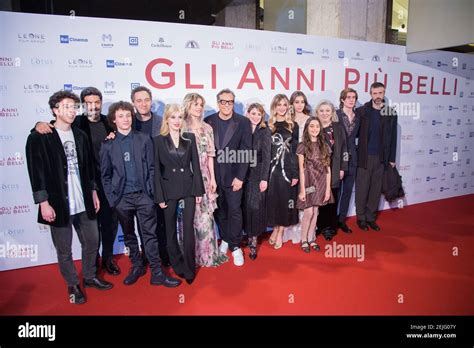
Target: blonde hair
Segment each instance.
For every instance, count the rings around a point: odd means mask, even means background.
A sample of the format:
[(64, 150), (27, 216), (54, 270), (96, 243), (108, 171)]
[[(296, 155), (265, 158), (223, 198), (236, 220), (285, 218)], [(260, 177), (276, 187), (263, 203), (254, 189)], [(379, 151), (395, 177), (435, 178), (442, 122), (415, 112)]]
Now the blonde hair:
[[(187, 94), (186, 94), (183, 100), (184, 118), (185, 121), (187, 121), (189, 116), (189, 110), (191, 106), (191, 104), (199, 100), (200, 99), (202, 100), (203, 108), (203, 113), (204, 111), (205, 100), (204, 97), (197, 93), (189, 93)], [(200, 120), (202, 120), (202, 113), (200, 116)]]
[(247, 114), (249, 114), (253, 109), (257, 109), (257, 111), (261, 113), (262, 116), (259, 125), (260, 128), (266, 128), (265, 115), (265, 111), (262, 105), (258, 103), (253, 103), (249, 105), (247, 109)]
[(333, 122), (337, 122), (339, 121), (334, 104), (327, 100), (322, 100), (317, 106), (315, 109), (315, 117), (318, 117), (318, 110), (319, 110), (321, 106), (326, 105), (330, 106), (332, 111), (331, 114), (331, 121)]
[(290, 104), (289, 100), (287, 96), (283, 94), (279, 94), (275, 95), (271, 103), (270, 111), (270, 115), (268, 123), (270, 129), (274, 134), (276, 127), (275, 129), (276, 118), (277, 120), (276, 108), (278, 104), (281, 100), (285, 100), (287, 104), (288, 108), (286, 113), (285, 116), (285, 120), (287, 123), (289, 128), (287, 129), (291, 132), (293, 132), (294, 124), (290, 110)]
[[(184, 113), (183, 111), (183, 107), (178, 104), (167, 104), (164, 112), (163, 119), (160, 131), (160, 135), (166, 136), (170, 133), (168, 121), (172, 114), (179, 113), (182, 117)], [(184, 118), (180, 129), (181, 136), (184, 130)]]

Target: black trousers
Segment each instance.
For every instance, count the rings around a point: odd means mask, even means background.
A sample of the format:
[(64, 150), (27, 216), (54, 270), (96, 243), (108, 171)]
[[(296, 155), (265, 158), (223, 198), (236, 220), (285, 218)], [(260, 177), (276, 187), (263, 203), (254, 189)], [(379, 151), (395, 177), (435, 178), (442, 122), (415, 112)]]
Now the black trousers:
[(102, 260), (107, 260), (113, 258), (113, 248), (117, 233), (118, 227), (118, 218), (115, 210), (111, 208), (105, 195), (103, 188), (99, 185), (98, 195), (100, 202), (100, 209), (97, 215), (98, 228), (101, 242), (102, 246)]
[(243, 223), (242, 210), (241, 206), (242, 202), (243, 188), (241, 190), (234, 192), (231, 187), (229, 188), (223, 188), (218, 186), (217, 192), (218, 194), (217, 202), (218, 208), (214, 214), (216, 222), (218, 226), (221, 239), (229, 244), (230, 251), (233, 251), (240, 248), (242, 237), (242, 227)]
[[(159, 249), (159, 253), (161, 260), (165, 263), (169, 263), (169, 257), (167, 249), (167, 242), (163, 210), (159, 206), (156, 210), (157, 212), (157, 226), (156, 233), (158, 240)], [(139, 223), (137, 227), (140, 239), (140, 243), (143, 250), (144, 241), (143, 243), (143, 238), (141, 230)], [(143, 255), (144, 257), (147, 255)]]
[(381, 196), (382, 186), (382, 180), (384, 168), (383, 163), (380, 162), (379, 156), (368, 155), (367, 169), (358, 167), (356, 181), (356, 192), (355, 196), (357, 220), (362, 221), (375, 221)]
[(97, 223), (95, 219), (89, 219), (86, 212), (82, 212), (71, 216), (68, 225), (64, 227), (57, 227), (51, 226), (51, 235), (57, 254), (59, 267), (62, 275), (69, 287), (70, 286), (79, 285), (79, 280), (76, 269), (73, 262), (72, 253), (72, 236), (73, 238), (72, 226), (74, 226), (81, 245), (82, 257), (82, 270), (84, 279), (88, 280), (96, 277), (96, 260), (99, 238)]
[[(170, 200), (166, 201), (167, 207), (163, 210), (164, 214), (167, 239), (167, 247), (171, 265), (175, 273), (183, 275), (187, 279), (194, 279), (196, 273), (195, 246), (194, 217), (196, 204), (195, 197), (187, 197), (180, 200)], [(183, 213), (183, 251), (181, 251), (178, 241), (177, 228), (177, 207), (179, 203)]]
[(337, 211), (339, 192), (339, 188), (333, 188), (331, 189), (335, 202), (333, 203), (327, 204), (319, 207), (319, 211), (317, 219), (317, 233), (326, 236), (331, 236), (335, 234), (338, 228), (338, 224)]
[(338, 220), (343, 223), (347, 217), (348, 211), (353, 190), (355, 182), (356, 172), (357, 168), (349, 163), (349, 170), (345, 172), (345, 174), (342, 182), (341, 187), (339, 198), (339, 209)]
[(144, 263), (139, 250), (138, 240), (135, 233), (134, 217), (136, 214), (140, 228), (143, 240), (144, 251), (149, 262), (153, 273), (161, 273), (161, 262), (158, 250), (158, 239), (156, 235), (157, 218), (156, 217), (156, 206), (152, 199), (145, 193), (141, 191), (136, 193), (124, 194), (116, 208), (117, 214), (124, 233), (124, 242), (129, 251), (129, 256), (131, 260), (133, 267), (143, 267)]

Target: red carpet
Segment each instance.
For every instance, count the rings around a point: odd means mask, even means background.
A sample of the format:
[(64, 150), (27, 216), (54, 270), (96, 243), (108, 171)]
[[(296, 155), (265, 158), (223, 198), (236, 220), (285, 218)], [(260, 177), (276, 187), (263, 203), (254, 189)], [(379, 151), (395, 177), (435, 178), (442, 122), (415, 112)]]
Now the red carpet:
[[(340, 232), (333, 241), (327, 242), (318, 237), (322, 251), (303, 254), (298, 245), (286, 244), (279, 250), (272, 249), (266, 241), (262, 244), (256, 261), (246, 260), (246, 264), (239, 269), (230, 262), (216, 269), (200, 269), (195, 282), (191, 286), (185, 283), (176, 289), (149, 286), (150, 271), (133, 286), (127, 287), (121, 283), (130, 264), (125, 256), (116, 257), (123, 272), (119, 277), (104, 276), (115, 284), (114, 289), (103, 292), (93, 289), (87, 289), (88, 301), (84, 306), (68, 304), (67, 291), (56, 264), (0, 273), (0, 314), (7, 315), (416, 315), (474, 315), (474, 195), (454, 198), (410, 206), (400, 210), (382, 212), (378, 221), (383, 231), (362, 232), (355, 225), (355, 217), (348, 220), (355, 233), (348, 235)], [(365, 261), (359, 262), (353, 258), (325, 258), (325, 245), (333, 242), (365, 245)], [(453, 256), (453, 248), (458, 248), (458, 256)]]

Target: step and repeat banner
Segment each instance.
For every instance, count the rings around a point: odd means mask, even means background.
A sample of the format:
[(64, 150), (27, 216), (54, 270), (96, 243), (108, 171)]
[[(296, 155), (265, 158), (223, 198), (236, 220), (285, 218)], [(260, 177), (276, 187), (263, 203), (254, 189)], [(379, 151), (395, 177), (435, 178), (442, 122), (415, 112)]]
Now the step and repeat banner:
[[(26, 139), (35, 122), (53, 119), (47, 103), (50, 95), (61, 88), (79, 94), (86, 86), (95, 86), (103, 92), (105, 114), (111, 102), (130, 99), (130, 90), (139, 85), (148, 86), (153, 92), (153, 110), (161, 114), (166, 103), (181, 102), (185, 94), (192, 91), (202, 94), (206, 100), (206, 115), (217, 111), (216, 94), (220, 89), (231, 88), (236, 94), (236, 110), (242, 114), (246, 106), (255, 101), (264, 104), (267, 114), (273, 96), (278, 93), (290, 94), (296, 90), (303, 90), (313, 109), (321, 99), (330, 99), (337, 107), (340, 90), (350, 86), (358, 91), (360, 104), (369, 101), (369, 85), (376, 80), (386, 83), (388, 102), (399, 110), (397, 164), (405, 186), (406, 198), (393, 204), (400, 208), (412, 204), (474, 193), (474, 173), (471, 161), (474, 141), (474, 83), (474, 56), (444, 52), (438, 57), (426, 58), (419, 62), (409, 62), (402, 46), (294, 34), (204, 26), (110, 19), (25, 14), (0, 12), (0, 29), (2, 33), (0, 44), (0, 271), (57, 262), (48, 227), (37, 223), (37, 207), (33, 201), (26, 165), (25, 152)], [(123, 238), (120, 232), (115, 245), (115, 253), (123, 252)], [(75, 236), (73, 257), (80, 258), (80, 246)], [(381, 201), (381, 209), (390, 208), (386, 201)], [(355, 212), (352, 203), (351, 216)]]

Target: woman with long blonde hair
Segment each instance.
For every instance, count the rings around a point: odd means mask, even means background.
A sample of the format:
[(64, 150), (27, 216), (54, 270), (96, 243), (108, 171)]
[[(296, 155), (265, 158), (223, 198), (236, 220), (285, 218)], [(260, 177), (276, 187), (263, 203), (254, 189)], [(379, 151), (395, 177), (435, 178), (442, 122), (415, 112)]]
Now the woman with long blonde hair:
[[(213, 131), (212, 127), (203, 121), (203, 116), (205, 104), (205, 98), (197, 93), (188, 93), (184, 98), (183, 102), (184, 114), (184, 130), (195, 135), (201, 170), (205, 191), (201, 203), (196, 204), (196, 210), (194, 218), (194, 227), (196, 239), (196, 266), (215, 267), (229, 260), (226, 255), (220, 254), (217, 242), (217, 236), (215, 228), (215, 222), (213, 214), (217, 207), (217, 202), (216, 183), (214, 169), (214, 158), (216, 154)], [(181, 225), (178, 229), (182, 230)]]
[(315, 115), (321, 122), (323, 127), (322, 131), (328, 144), (331, 149), (331, 189), (335, 202), (326, 205), (320, 208), (317, 224), (318, 233), (322, 233), (326, 240), (331, 240), (336, 233), (338, 228), (337, 209), (340, 185), (345, 173), (348, 169), (349, 156), (347, 150), (347, 146), (346, 133), (343, 126), (339, 121), (334, 105), (329, 100), (323, 100), (317, 106), (315, 110)]
[(289, 108), (290, 104), (286, 95), (282, 94), (277, 94), (273, 99), (271, 105), (270, 116), (268, 124), (272, 134), (272, 140), (267, 212), (268, 221), (268, 225), (273, 227), (273, 231), (271, 236), (269, 242), (276, 249), (282, 248), (284, 227), (291, 226), (298, 223), (298, 213), (296, 206), (298, 175), (298, 171), (296, 155), (296, 150), (298, 143), (298, 135), (299, 129), (297, 123), (293, 122)]

